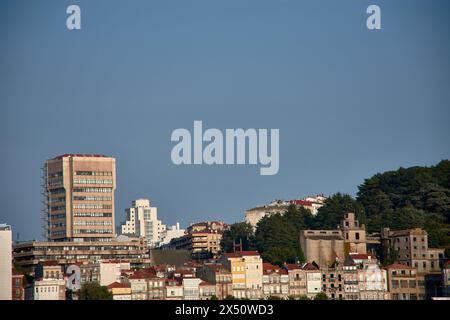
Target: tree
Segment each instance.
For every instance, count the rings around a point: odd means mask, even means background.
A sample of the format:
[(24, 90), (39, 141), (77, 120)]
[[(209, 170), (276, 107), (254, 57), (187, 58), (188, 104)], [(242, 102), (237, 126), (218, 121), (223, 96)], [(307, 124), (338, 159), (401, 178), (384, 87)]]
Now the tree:
[(314, 300), (328, 300), (328, 296), (325, 294), (327, 293), (321, 292), (317, 294), (316, 295), (314, 298)]
[(255, 244), (263, 259), (264, 260), (281, 266), (287, 261), (305, 261), (303, 253), (300, 246), (299, 238), (300, 232), (306, 228), (306, 220), (311, 218), (311, 213), (306, 209), (291, 205), (285, 213), (269, 215), (264, 217), (258, 222), (255, 234)]
[(379, 173), (366, 180), (359, 187), (357, 201), (363, 206), (367, 220), (367, 228), (368, 232), (378, 231), (383, 227), (389, 227), (393, 229), (403, 229), (419, 227), (425, 229), (428, 233), (429, 245), (442, 247), (449, 251), (450, 245), (450, 160), (444, 160), (435, 166), (423, 167), (399, 168), (398, 170)]
[(310, 227), (317, 229), (335, 229), (339, 224), (344, 217), (345, 214), (349, 212), (354, 212), (357, 218), (361, 224), (365, 222), (365, 217), (364, 210), (363, 206), (350, 196), (351, 195), (345, 194), (337, 193), (325, 200), (324, 205), (319, 209), (317, 214)]
[(242, 241), (243, 250), (250, 250), (255, 249), (253, 242), (253, 229), (251, 225), (245, 222), (236, 223), (231, 225), (229, 229), (224, 232), (222, 238), (221, 243), (221, 247), (223, 252), (229, 252), (233, 251), (233, 247), (234, 243), (239, 243)]
[(82, 285), (78, 295), (80, 301), (81, 300), (112, 300), (113, 296), (106, 286), (100, 286), (100, 284), (96, 282), (92, 282), (88, 283), (85, 283)]

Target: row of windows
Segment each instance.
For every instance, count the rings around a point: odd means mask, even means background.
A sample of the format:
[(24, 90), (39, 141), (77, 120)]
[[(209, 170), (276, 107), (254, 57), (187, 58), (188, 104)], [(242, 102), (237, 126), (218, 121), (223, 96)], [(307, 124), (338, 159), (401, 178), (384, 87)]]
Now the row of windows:
[(108, 179), (104, 180), (88, 179), (74, 179), (74, 183), (77, 184), (112, 184), (112, 180)]
[(58, 292), (58, 287), (56, 286), (53, 286), (49, 287), (36, 287), (36, 293), (42, 292), (40, 293), (47, 292)]
[(58, 223), (54, 223), (50, 224), (50, 227), (55, 228), (61, 227), (65, 227), (66, 225), (66, 223), (65, 222), (62, 222)]
[(112, 225), (112, 221), (75, 221), (74, 224), (76, 226), (110, 226)]
[(112, 230), (108, 229), (75, 229), (74, 232), (76, 234), (111, 234), (113, 233)]
[(76, 171), (75, 173), (76, 175), (87, 176), (112, 176), (112, 172), (108, 171)]
[(74, 187), (73, 192), (78, 192), (95, 193), (108, 193), (112, 192), (112, 188), (101, 188), (88, 187), (84, 188), (75, 188)]
[(112, 205), (96, 204), (74, 204), (73, 207), (75, 209), (112, 209)]
[(74, 200), (79, 201), (111, 201), (112, 199), (112, 197), (110, 196), (74, 196)]
[(65, 189), (63, 188), (56, 188), (51, 190), (51, 194), (61, 194), (65, 193)]
[(50, 173), (49, 172), (48, 177), (52, 178), (55, 177), (59, 177), (63, 176), (63, 172), (61, 171), (58, 172)]
[(61, 230), (63, 231), (52, 231), (51, 234), (53, 237), (57, 237), (64, 236), (66, 234), (65, 230)]
[(56, 180), (50, 181), (48, 182), (48, 186), (52, 187), (57, 186), (61, 186), (63, 183), (62, 179), (58, 179)]
[(65, 210), (65, 206), (52, 206), (51, 209), (53, 211), (61, 210)]
[(62, 219), (66, 217), (66, 214), (64, 213), (60, 213), (62, 214), (52, 214), (51, 217), (52, 220)]
[(112, 213), (108, 213), (94, 212), (75, 212), (74, 215), (74, 217), (112, 217)]

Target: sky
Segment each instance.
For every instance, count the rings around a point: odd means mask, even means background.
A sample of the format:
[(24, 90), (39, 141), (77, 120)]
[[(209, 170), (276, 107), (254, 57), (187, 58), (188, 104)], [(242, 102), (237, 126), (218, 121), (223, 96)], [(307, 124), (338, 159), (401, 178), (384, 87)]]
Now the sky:
[[(158, 0), (33, 1), (1, 0), (0, 6), (0, 221), (12, 225), (15, 239), (41, 239), (41, 168), (45, 160), (66, 153), (99, 153), (115, 157), (117, 162), (116, 225), (125, 219), (124, 209), (136, 198), (150, 198), (164, 224), (179, 222), (185, 228), (189, 223), (205, 220), (223, 220), (230, 223), (243, 220), (245, 210), (277, 199), (293, 199), (315, 194), (343, 192), (355, 195), (364, 179), (383, 171), (418, 165), (430, 166), (450, 157), (450, 2), (445, 0), (398, 0), (394, 1), (334, 0)], [(171, 132), (179, 127), (193, 131), (193, 120), (202, 120), (204, 128), (278, 128), (280, 132), (280, 165), (278, 175), (261, 176), (256, 165), (226, 166), (189, 165), (175, 166), (171, 160)], [(66, 9), (71, 3), (81, 7), (81, 30), (68, 31)], [(372, 3), (381, 7), (381, 30), (368, 30), (366, 9)]]

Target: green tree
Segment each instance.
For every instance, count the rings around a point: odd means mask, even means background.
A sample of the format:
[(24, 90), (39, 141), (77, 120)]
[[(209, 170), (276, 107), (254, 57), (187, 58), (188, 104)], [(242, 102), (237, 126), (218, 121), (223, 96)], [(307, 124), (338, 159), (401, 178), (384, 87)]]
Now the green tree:
[(328, 296), (323, 292), (321, 292), (317, 294), (316, 295), (314, 298), (314, 300), (328, 300)]
[(299, 239), (300, 231), (306, 228), (305, 220), (311, 219), (311, 215), (309, 211), (303, 208), (299, 208), (292, 204), (284, 214), (275, 214), (263, 217), (258, 223), (255, 234), (255, 243), (264, 260), (281, 266), (287, 261), (305, 261), (300, 245)]
[(361, 223), (365, 223), (365, 217), (364, 210), (363, 206), (350, 196), (351, 195), (345, 194), (337, 193), (325, 200), (324, 206), (319, 209), (317, 214), (313, 222), (311, 227), (318, 229), (335, 229), (339, 224), (344, 217), (345, 214), (349, 212), (354, 212), (357, 218)]
[(112, 300), (113, 296), (106, 286), (101, 286), (99, 283), (95, 282), (91, 282), (89, 283), (85, 283), (82, 285), (78, 295), (79, 300)]
[(425, 229), (428, 233), (429, 245), (442, 247), (449, 251), (450, 247), (450, 160), (444, 160), (435, 166), (427, 167), (421, 167), (401, 168), (397, 170), (377, 174), (365, 180), (359, 188), (357, 200), (364, 208), (367, 219), (367, 228), (368, 232), (378, 231), (383, 227), (389, 227), (393, 229), (404, 229), (418, 227)]
[(243, 249), (244, 250), (252, 250), (256, 248), (253, 244), (253, 229), (251, 225), (245, 222), (241, 222), (239, 223), (235, 223), (230, 226), (229, 230), (226, 230), (223, 234), (221, 242), (221, 247), (223, 252), (229, 252), (233, 251), (233, 243), (239, 244), (241, 240)]

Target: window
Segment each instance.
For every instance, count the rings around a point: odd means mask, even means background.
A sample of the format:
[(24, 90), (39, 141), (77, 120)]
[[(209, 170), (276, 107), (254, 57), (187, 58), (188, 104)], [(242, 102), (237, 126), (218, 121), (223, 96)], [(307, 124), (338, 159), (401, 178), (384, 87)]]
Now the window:
[(360, 236), (358, 232), (356, 232), (355, 235), (355, 239), (358, 240), (360, 239)]

